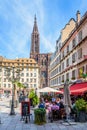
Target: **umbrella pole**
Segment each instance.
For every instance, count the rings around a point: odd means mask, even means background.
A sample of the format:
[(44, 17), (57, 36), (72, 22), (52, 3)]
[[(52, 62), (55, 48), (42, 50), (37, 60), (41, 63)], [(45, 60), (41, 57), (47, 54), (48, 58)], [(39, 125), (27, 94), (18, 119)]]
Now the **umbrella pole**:
[(69, 123), (70, 119), (70, 109), (68, 105), (65, 105), (66, 116), (66, 120), (65, 121)]

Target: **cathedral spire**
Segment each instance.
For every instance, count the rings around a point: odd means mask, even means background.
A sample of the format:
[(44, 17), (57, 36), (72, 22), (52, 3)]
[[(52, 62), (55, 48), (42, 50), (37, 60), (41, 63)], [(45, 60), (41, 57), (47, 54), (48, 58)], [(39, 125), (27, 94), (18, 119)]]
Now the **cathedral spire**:
[(38, 32), (37, 21), (36, 15), (35, 13), (34, 22), (33, 32)]
[(33, 30), (31, 36), (31, 44), (30, 57), (32, 57), (37, 54), (39, 54), (39, 35), (37, 23), (36, 14), (34, 18), (34, 23)]

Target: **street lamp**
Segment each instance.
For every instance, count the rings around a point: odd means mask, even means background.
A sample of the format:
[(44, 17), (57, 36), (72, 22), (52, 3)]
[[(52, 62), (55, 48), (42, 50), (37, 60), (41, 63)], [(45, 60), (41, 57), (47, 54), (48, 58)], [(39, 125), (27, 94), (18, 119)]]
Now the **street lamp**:
[[(6, 68), (6, 72), (8, 73), (6, 75), (8, 80), (8, 79), (12, 81), (12, 84), (13, 86), (12, 86), (12, 102), (11, 102), (11, 110), (10, 110), (10, 115), (15, 115), (15, 110), (14, 109), (15, 82), (18, 81), (20, 79), (20, 69), (16, 69), (16, 67), (13, 66), (12, 68)], [(12, 70), (12, 78), (10, 79), (11, 73), (10, 72)], [(15, 69), (16, 69), (16, 70)]]

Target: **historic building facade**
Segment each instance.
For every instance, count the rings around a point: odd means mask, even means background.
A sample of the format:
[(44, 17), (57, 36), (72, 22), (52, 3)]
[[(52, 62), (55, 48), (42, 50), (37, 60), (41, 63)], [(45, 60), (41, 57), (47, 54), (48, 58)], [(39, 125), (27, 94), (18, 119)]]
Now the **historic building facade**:
[[(24, 58), (12, 59), (14, 60), (10, 59), (7, 59), (0, 56), (0, 91), (3, 91), (3, 93), (11, 93), (12, 89), (12, 84), (13, 86), (12, 82), (16, 77), (18, 81), (23, 84), (26, 85), (26, 86), (28, 90), (33, 88), (34, 89), (36, 90), (37, 89), (40, 87), (39, 77), (40, 78), (39, 72), (40, 74), (39, 69), (37, 62), (34, 59)], [(19, 71), (20, 70), (19, 76), (20, 76), (18, 80), (18, 76), (16, 72)], [(9, 74), (10, 78), (9, 76), (10, 79), (8, 81), (8, 74)], [(10, 72), (8, 73), (6, 72)]]
[(40, 50), (40, 37), (37, 24), (36, 17), (35, 15), (34, 24), (33, 31), (31, 35), (31, 43), (30, 58), (31, 58), (35, 59), (38, 64), (40, 67), (40, 86), (41, 88), (49, 86), (49, 74), (48, 70), (50, 63), (50, 61), (51, 53), (46, 53), (48, 54), (42, 53), (41, 55)]
[(81, 12), (77, 11), (76, 18), (76, 20), (72, 18), (73, 19), (70, 19), (69, 23), (65, 25), (65, 26), (62, 30), (60, 36), (56, 42), (56, 48), (55, 52), (52, 56), (51, 58), (50, 71), (50, 86), (53, 87), (59, 88), (63, 86), (63, 83), (67, 80), (72, 81), (76, 81), (80, 79), (83, 79), (83, 74), (87, 74), (87, 11), (81, 19), (80, 13)]

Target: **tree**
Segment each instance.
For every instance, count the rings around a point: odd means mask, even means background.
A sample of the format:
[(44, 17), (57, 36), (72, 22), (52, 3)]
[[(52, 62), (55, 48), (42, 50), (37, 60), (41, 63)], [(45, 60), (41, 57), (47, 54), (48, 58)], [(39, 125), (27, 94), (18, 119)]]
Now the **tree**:
[(15, 85), (14, 92), (14, 100), (17, 100), (17, 86), (19, 89), (19, 93), (21, 90), (21, 88), (24, 88), (24, 85), (21, 83), (17, 81), (15, 81), (14, 84)]

